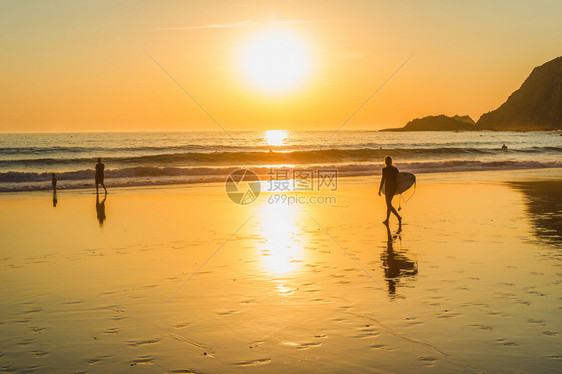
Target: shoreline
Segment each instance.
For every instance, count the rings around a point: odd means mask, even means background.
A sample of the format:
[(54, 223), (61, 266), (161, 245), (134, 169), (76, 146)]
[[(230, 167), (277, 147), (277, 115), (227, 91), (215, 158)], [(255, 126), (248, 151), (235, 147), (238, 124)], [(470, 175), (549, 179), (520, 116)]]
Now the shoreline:
[[(472, 182), (497, 181), (508, 181), (505, 177), (510, 176), (509, 181), (513, 181), (534, 180), (531, 178), (550, 179), (562, 179), (562, 168), (542, 168), (540, 169), (522, 169), (500, 170), (472, 171), (432, 172), (422, 173), (416, 173), (417, 183), (420, 181), (441, 181), (441, 182), (462, 180), (468, 183)], [(111, 190), (122, 191), (157, 190), (199, 188), (223, 186), (227, 176), (226, 175), (222, 181), (208, 181), (188, 183), (151, 184), (127, 186), (121, 185), (112, 187), (110, 184), (106, 185), (111, 195)], [(369, 175), (338, 176), (338, 180), (354, 183), (367, 184), (377, 184), (381, 173)], [(19, 195), (17, 196), (51, 193), (53, 192), (52, 188), (46, 187), (45, 189), (14, 191), (0, 191), (0, 196)], [(62, 188), (57, 188), (57, 193), (68, 193), (73, 192), (77, 194), (95, 194), (95, 187)], [(262, 187), (267, 183), (267, 180), (261, 179)]]

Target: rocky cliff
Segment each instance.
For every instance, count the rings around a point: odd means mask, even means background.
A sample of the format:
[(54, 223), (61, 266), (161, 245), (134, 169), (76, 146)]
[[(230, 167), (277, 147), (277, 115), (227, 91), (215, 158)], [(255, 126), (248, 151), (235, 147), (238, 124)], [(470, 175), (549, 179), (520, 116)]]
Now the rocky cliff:
[(512, 93), (504, 104), (495, 110), (482, 115), (476, 124), (483, 129), (498, 130), (562, 130), (562, 57), (558, 57), (534, 69), (518, 90)]

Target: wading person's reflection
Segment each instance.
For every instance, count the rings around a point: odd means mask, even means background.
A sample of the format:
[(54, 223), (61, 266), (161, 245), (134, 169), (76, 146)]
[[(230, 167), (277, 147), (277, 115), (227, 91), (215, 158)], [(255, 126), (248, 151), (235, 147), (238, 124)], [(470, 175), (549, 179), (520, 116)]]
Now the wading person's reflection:
[(100, 203), (99, 194), (96, 194), (96, 206), (97, 218), (99, 221), (99, 225), (103, 225), (104, 220), (106, 219), (105, 208), (105, 202), (107, 198), (107, 195), (104, 195), (104, 197), (102, 201)]
[(393, 238), (393, 236), (388, 225), (386, 226), (387, 232), (387, 248), (381, 255), (382, 264), (384, 271), (385, 277), (388, 287), (388, 293), (390, 297), (394, 297), (396, 294), (396, 288), (399, 282), (399, 278), (417, 275), (418, 270), (417, 267), (417, 262), (412, 261), (405, 256), (401, 251), (397, 251), (393, 248), (394, 240), (399, 237), (402, 230), (400, 226)]

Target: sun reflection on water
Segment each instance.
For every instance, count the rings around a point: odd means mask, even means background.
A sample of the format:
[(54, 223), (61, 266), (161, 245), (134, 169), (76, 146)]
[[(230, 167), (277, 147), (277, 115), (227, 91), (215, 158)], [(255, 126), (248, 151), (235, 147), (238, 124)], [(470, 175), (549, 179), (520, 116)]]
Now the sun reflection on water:
[(264, 133), (264, 141), (270, 146), (280, 146), (285, 145), (285, 141), (288, 137), (289, 133), (285, 130), (269, 130)]

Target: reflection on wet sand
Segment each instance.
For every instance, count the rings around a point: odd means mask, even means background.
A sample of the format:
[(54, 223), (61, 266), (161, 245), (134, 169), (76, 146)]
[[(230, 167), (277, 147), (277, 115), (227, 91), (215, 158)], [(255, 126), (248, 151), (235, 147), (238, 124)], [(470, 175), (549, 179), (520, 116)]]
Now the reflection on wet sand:
[[(0, 353), (3, 371), (17, 372), (110, 372), (144, 371), (165, 373), (257, 371), (302, 373), (323, 372), (412, 372), (429, 373), (506, 372), (506, 362), (524, 372), (558, 372), (560, 365), (560, 286), (562, 278), (558, 261), (544, 261), (553, 246), (532, 238), (534, 229), (528, 215), (521, 190), (495, 183), (438, 182), (428, 183), (408, 207), (408, 225), (398, 232), (395, 225), (386, 231), (371, 214), (385, 203), (373, 196), (372, 186), (351, 182), (340, 186), (337, 206), (289, 206), (256, 202), (251, 206), (235, 205), (225, 198), (222, 186), (174, 187), (159, 189), (124, 189), (111, 197), (119, 209), (102, 231), (92, 216), (92, 194), (65, 190), (64, 205), (37, 204), (38, 197), (28, 194), (0, 194), (0, 223), (3, 248), (0, 265), (5, 296), (0, 303)], [(95, 209), (104, 208), (101, 195)], [(369, 277), (356, 263), (366, 266)], [(92, 225), (76, 224), (91, 219)], [(247, 224), (236, 231), (248, 216)], [(379, 282), (388, 294), (379, 291)]]
[(58, 202), (56, 190), (53, 190), (52, 200), (53, 206), (54, 207), (56, 207)]
[(99, 222), (100, 225), (103, 225), (104, 220), (106, 219), (105, 208), (105, 203), (107, 198), (106, 194), (101, 202), (100, 203), (99, 194), (96, 194), (96, 208), (97, 218)]
[(388, 225), (386, 225), (387, 233), (387, 242), (386, 251), (383, 251), (381, 255), (382, 264), (388, 288), (388, 295), (392, 298), (396, 296), (396, 289), (400, 282), (400, 278), (413, 277), (418, 273), (417, 262), (411, 260), (406, 256), (404, 251), (394, 249), (394, 241), (397, 239), (401, 239), (400, 235), (402, 230), (401, 225), (393, 236)]
[(555, 181), (535, 181), (515, 182), (508, 184), (513, 188), (522, 192), (525, 197), (526, 212), (528, 215), (533, 228), (536, 238), (549, 244), (560, 245), (562, 241), (562, 181), (557, 180)]
[(260, 233), (264, 236), (258, 248), (261, 252), (262, 265), (267, 272), (276, 275), (285, 274), (297, 270), (302, 259), (302, 238), (299, 238), (299, 234), (302, 234), (296, 224), (301, 213), (300, 211), (289, 206), (264, 203), (260, 213), (259, 220), (261, 224)]

